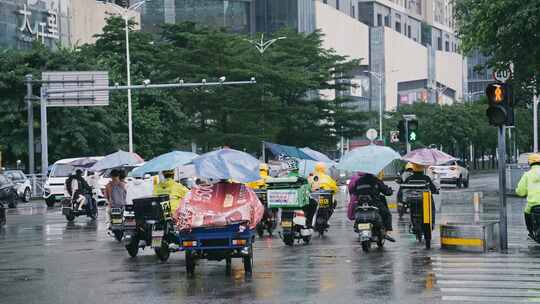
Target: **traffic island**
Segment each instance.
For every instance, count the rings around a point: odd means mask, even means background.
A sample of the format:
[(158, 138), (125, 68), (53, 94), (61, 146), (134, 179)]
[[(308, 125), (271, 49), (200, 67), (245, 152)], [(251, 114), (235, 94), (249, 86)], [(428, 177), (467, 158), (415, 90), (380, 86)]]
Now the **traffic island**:
[(441, 248), (444, 249), (465, 252), (485, 252), (497, 249), (497, 230), (494, 226), (498, 225), (498, 221), (485, 221), (487, 222), (471, 223), (447, 223), (440, 226), (441, 240)]

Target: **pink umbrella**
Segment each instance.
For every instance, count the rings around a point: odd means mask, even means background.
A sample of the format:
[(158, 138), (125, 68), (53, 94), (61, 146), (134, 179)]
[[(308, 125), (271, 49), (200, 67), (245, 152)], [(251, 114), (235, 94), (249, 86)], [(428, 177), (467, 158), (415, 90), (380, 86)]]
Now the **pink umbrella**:
[(421, 149), (417, 149), (410, 152), (403, 156), (402, 160), (417, 164), (426, 166), (433, 165), (440, 165), (456, 159), (452, 156), (441, 151), (436, 149), (423, 148)]

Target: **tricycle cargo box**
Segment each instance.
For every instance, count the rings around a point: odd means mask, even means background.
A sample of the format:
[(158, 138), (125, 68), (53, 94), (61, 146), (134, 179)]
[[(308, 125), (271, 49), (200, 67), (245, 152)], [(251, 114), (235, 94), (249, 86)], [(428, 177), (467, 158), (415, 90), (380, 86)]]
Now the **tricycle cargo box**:
[(297, 188), (279, 189), (271, 189), (267, 190), (267, 200), (269, 208), (301, 208), (309, 203), (309, 186), (307, 184)]
[(136, 220), (151, 220), (160, 221), (164, 219), (164, 211), (162, 205), (163, 202), (169, 202), (169, 195), (160, 195), (158, 196), (145, 197), (133, 199), (133, 208)]

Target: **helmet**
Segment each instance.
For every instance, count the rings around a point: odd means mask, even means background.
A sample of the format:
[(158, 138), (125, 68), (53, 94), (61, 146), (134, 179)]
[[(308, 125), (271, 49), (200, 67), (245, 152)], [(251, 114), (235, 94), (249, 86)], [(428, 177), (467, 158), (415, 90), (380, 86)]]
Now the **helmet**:
[(75, 175), (78, 177), (81, 177), (83, 173), (84, 172), (80, 169), (78, 169), (75, 171)]
[(408, 170), (413, 170), (414, 172), (414, 165), (412, 163), (408, 162), (405, 166), (405, 170), (407, 171)]
[(326, 165), (324, 163), (320, 162), (318, 162), (315, 166), (314, 170), (317, 172), (323, 173), (326, 172)]
[(165, 178), (173, 178), (175, 174), (174, 170), (165, 170), (161, 172)]
[(261, 163), (259, 167), (259, 170), (262, 171), (269, 171), (269, 166), (265, 163)]
[(412, 164), (412, 170), (415, 172), (423, 172), (424, 168), (424, 166), (419, 164), (413, 163)]
[(535, 164), (540, 164), (540, 154), (535, 153), (528, 155), (528, 164), (531, 165), (537, 163)]
[(295, 171), (299, 170), (298, 161), (292, 158), (290, 158), (286, 160), (286, 162), (287, 166), (290, 171)]

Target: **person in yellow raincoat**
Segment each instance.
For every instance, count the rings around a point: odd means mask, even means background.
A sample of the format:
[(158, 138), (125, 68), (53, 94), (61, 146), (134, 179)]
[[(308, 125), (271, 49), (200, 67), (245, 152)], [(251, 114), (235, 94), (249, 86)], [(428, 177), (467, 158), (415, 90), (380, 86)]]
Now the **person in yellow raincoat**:
[(165, 179), (154, 186), (153, 195), (169, 195), (171, 211), (173, 215), (175, 214), (180, 205), (180, 202), (189, 191), (186, 187), (179, 183), (174, 180), (174, 173), (173, 169), (168, 171), (163, 171), (162, 173)]
[[(332, 207), (330, 213), (329, 218), (332, 216), (333, 212), (337, 205), (337, 200), (336, 202), (335, 196), (339, 190), (339, 189), (335, 180), (327, 174), (327, 169), (325, 163), (317, 163), (315, 166), (312, 178), (311, 179), (311, 190), (316, 191), (320, 190), (331, 191), (333, 198)], [(313, 215), (316, 211), (316, 204), (313, 211), (312, 209)]]
[(269, 167), (267, 164), (263, 163), (259, 165), (259, 171), (261, 179), (256, 181), (245, 184), (249, 187), (253, 189), (262, 189), (266, 188), (266, 181), (270, 178), (269, 173)]
[(526, 196), (527, 200), (527, 204), (524, 211), (524, 215), (527, 229), (531, 238), (534, 239), (533, 228), (534, 230), (533, 219), (531, 215), (531, 211), (533, 207), (539, 208), (540, 204), (540, 154), (534, 154), (528, 155), (528, 162), (531, 168), (528, 172), (524, 173), (519, 182), (516, 189), (516, 195), (524, 197)]
[(315, 166), (311, 183), (312, 191), (321, 190), (331, 191), (335, 195), (339, 190), (336, 183), (327, 173), (326, 165), (323, 163), (317, 163)]

